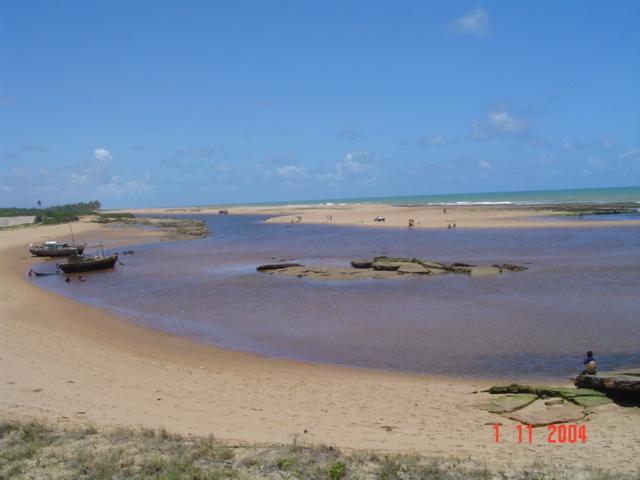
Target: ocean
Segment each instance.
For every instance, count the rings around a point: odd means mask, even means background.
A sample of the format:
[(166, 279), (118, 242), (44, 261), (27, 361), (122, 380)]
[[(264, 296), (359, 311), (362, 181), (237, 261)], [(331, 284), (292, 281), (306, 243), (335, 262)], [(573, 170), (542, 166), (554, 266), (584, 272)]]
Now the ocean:
[(442, 206), (465, 205), (537, 205), (583, 203), (587, 204), (628, 203), (636, 203), (640, 205), (640, 186), (633, 187), (600, 188), (580, 189), (544, 190), (505, 192), (470, 193), (373, 197), (338, 198), (324, 199), (276, 201), (271, 202), (247, 203), (241, 205), (328, 205), (351, 204), (385, 204), (406, 206), (411, 205), (427, 205)]

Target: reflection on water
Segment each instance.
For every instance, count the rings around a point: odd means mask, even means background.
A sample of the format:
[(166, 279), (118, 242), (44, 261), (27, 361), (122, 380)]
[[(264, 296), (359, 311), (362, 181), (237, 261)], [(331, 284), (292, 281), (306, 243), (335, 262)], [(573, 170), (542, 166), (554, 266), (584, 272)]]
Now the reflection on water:
[[(126, 265), (110, 272), (87, 275), (87, 282), (64, 283), (62, 276), (39, 278), (38, 284), (81, 301), (113, 310), (142, 324), (218, 345), (275, 356), (349, 365), (428, 373), (521, 378), (564, 378), (580, 369), (582, 355), (588, 348), (595, 351), (602, 369), (640, 363), (640, 331), (638, 327), (640, 266), (639, 229), (631, 228), (444, 230), (421, 230), (354, 228), (328, 226), (263, 224), (258, 216), (213, 216), (205, 218), (214, 233), (211, 239), (136, 247), (135, 255), (120, 257)], [(413, 256), (448, 262), (528, 264), (529, 271), (475, 279), (464, 275), (446, 275), (430, 278), (329, 282), (267, 275), (255, 272), (255, 265), (290, 258), (308, 264), (347, 265), (350, 259), (378, 255)]]

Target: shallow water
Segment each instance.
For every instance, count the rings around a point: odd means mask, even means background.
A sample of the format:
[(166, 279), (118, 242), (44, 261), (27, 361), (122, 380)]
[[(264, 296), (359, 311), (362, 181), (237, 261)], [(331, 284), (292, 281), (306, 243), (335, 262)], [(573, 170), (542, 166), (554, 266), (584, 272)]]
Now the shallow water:
[[(640, 228), (597, 228), (449, 230), (416, 230), (300, 225), (264, 224), (261, 216), (204, 216), (214, 233), (210, 239), (138, 246), (134, 255), (120, 256), (125, 266), (112, 271), (85, 275), (88, 281), (65, 283), (62, 276), (37, 278), (37, 284), (83, 302), (110, 309), (138, 323), (213, 344), (279, 357), (383, 369), (464, 376), (557, 379), (576, 373), (585, 350), (594, 349), (602, 370), (640, 363), (640, 294)], [(529, 271), (477, 278), (460, 275), (360, 281), (323, 281), (275, 276), (254, 271), (258, 264), (291, 258), (309, 265), (348, 265), (349, 259), (371, 257), (375, 255), (415, 256), (446, 262), (458, 261), (476, 264), (507, 263), (527, 264)]]

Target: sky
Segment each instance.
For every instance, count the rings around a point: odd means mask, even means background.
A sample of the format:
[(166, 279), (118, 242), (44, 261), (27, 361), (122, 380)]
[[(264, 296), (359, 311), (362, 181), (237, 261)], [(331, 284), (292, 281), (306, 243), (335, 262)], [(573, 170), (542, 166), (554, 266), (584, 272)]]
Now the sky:
[(404, 195), (624, 186), (640, 186), (640, 0), (593, 1), (279, 1), (50, 1), (8, 0), (0, 3), (0, 206), (33, 206), (40, 199), (45, 205), (99, 199), (105, 207), (171, 206)]

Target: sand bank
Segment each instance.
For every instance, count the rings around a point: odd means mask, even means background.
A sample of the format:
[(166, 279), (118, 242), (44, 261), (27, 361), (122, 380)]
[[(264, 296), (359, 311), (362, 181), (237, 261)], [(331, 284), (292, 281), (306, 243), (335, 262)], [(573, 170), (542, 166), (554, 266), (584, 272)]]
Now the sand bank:
[[(201, 345), (181, 338), (135, 326), (102, 311), (39, 289), (23, 274), (37, 259), (29, 257), (25, 245), (50, 237), (67, 237), (67, 225), (0, 231), (0, 415), (16, 417), (39, 416), (61, 424), (91, 422), (100, 425), (141, 425), (153, 428), (161, 426), (180, 433), (213, 434), (220, 438), (250, 442), (290, 442), (295, 435), (299, 442), (323, 443), (345, 448), (419, 452), (423, 454), (470, 457), (494, 466), (527, 465), (537, 460), (562, 465), (591, 465), (630, 471), (640, 466), (640, 409), (609, 405), (598, 407), (587, 423), (589, 436), (587, 444), (547, 444), (546, 429), (537, 430), (533, 444), (516, 444), (515, 423), (476, 408), (477, 404), (487, 400), (489, 394), (471, 393), (486, 387), (488, 383), (308, 364), (267, 358)], [(111, 245), (161, 240), (164, 234), (131, 228), (116, 229), (94, 224), (78, 224), (73, 227), (77, 240), (103, 240)], [(494, 442), (492, 423), (502, 421), (505, 434), (500, 445)]]
[[(450, 225), (455, 224), (457, 228), (530, 228), (571, 227), (640, 226), (640, 220), (578, 220), (576, 216), (561, 215), (562, 212), (555, 212), (549, 207), (494, 206), (490, 205), (476, 206), (449, 206), (445, 208), (438, 206), (400, 206), (377, 204), (350, 204), (329, 206), (322, 205), (260, 206), (243, 206), (227, 208), (229, 214), (254, 214), (270, 216), (267, 222), (276, 223), (308, 223), (379, 227), (407, 227), (412, 219), (416, 228), (434, 228), (445, 229)], [(139, 214), (217, 214), (219, 210), (215, 208), (193, 208), (149, 209), (127, 210)], [(375, 221), (376, 217), (384, 217), (384, 222)]]

